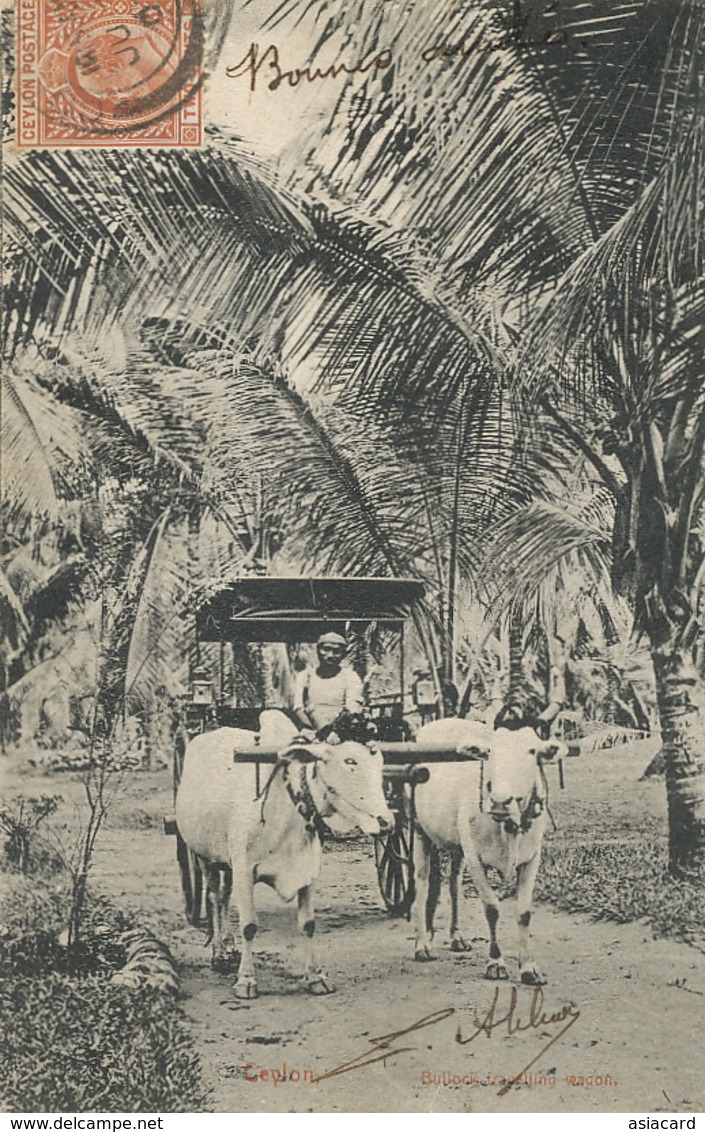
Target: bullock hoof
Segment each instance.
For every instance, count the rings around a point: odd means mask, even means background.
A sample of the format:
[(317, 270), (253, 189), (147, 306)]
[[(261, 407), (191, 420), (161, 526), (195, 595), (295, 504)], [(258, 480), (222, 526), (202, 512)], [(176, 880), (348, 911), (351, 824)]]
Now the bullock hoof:
[(237, 981), (235, 985), (235, 997), (248, 1000), (254, 999), (258, 997), (258, 992), (255, 978), (245, 978)]
[(335, 989), (328, 976), (323, 972), (315, 972), (317, 973), (304, 977), (305, 986), (308, 993), (319, 996), (334, 993)]
[(458, 953), (471, 951), (472, 947), (471, 943), (467, 941), (461, 936), (454, 936), (451, 941), (450, 947), (451, 951)]
[(238, 970), (240, 959), (240, 953), (236, 951), (227, 952), (217, 956), (212, 956), (211, 961), (211, 966), (214, 971), (222, 973), (231, 973)]
[(431, 962), (436, 961), (436, 958), (427, 947), (417, 948), (414, 958), (418, 962)]
[(520, 981), (522, 985), (537, 986), (546, 985), (547, 979), (538, 971), (534, 967), (522, 970), (520, 976)]
[(508, 980), (508, 972), (503, 962), (490, 961), (487, 965), (485, 973), (485, 979), (496, 981), (501, 980)]

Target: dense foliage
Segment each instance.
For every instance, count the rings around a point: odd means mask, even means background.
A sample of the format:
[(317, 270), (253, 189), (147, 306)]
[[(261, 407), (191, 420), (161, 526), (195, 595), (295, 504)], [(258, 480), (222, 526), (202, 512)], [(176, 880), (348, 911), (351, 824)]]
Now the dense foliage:
[(68, 895), (58, 880), (12, 873), (3, 875), (3, 934), (0, 940), (0, 1047), (3, 1051), (2, 1103), (9, 1111), (53, 1111), (88, 1112), (103, 1111), (168, 1112), (203, 1111), (206, 1103), (197, 1054), (173, 995), (149, 988), (125, 989), (110, 982), (125, 961), (125, 950), (119, 941), (126, 922), (109, 904), (92, 901), (80, 947), (70, 952), (57, 941), (67, 917)]
[(174, 1003), (157, 992), (138, 992), (111, 987), (103, 975), (94, 974), (78, 979), (54, 972), (30, 976), (6, 973), (0, 988), (1, 1017), (0, 1042), (4, 1051), (3, 1104), (12, 1111), (61, 1111), (90, 1113), (95, 1111), (170, 1112), (204, 1111), (205, 1099), (191, 1039)]

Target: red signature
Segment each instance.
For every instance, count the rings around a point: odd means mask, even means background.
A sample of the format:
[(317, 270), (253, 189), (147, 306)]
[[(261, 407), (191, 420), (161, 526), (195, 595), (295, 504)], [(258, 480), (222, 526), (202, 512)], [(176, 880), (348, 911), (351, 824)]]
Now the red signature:
[(490, 1039), (494, 1031), (506, 1025), (506, 1034), (512, 1035), (566, 1022), (564, 1026), (539, 1051), (533, 1058), (498, 1091), (499, 1096), (504, 1095), (542, 1056), (546, 1051), (568, 1031), (580, 1016), (580, 1011), (569, 1004), (562, 1007), (557, 1013), (545, 1013), (544, 1008), (544, 996), (541, 988), (534, 988), (527, 1019), (523, 1022), (518, 1015), (518, 996), (516, 987), (511, 987), (509, 1007), (503, 1015), (496, 1017), (500, 991), (497, 986), (488, 1011), (482, 1019), (475, 1016), (474, 1022), (475, 1030), (467, 1037), (463, 1037), (459, 1026), (455, 1039), (458, 1044), (467, 1045), (483, 1033)]
[[(580, 1016), (580, 1011), (571, 1005), (565, 1005), (559, 1011), (551, 1013), (544, 1010), (544, 997), (541, 988), (534, 989), (527, 1014), (522, 1018), (519, 1013), (519, 999), (516, 987), (511, 987), (509, 1004), (504, 1014), (498, 1009), (500, 990), (497, 986), (489, 1008), (481, 1019), (475, 1014), (473, 1031), (465, 1038), (459, 1024), (455, 1036), (455, 1043), (467, 1045), (483, 1033), (489, 1039), (501, 1027), (510, 1036), (564, 1023), (561, 1028), (518, 1073), (513, 1076), (497, 1093), (502, 1097), (535, 1063), (543, 1054), (573, 1026)], [(369, 1047), (356, 1057), (315, 1078), (315, 1084), (403, 1054), (416, 1051), (418, 1046), (398, 1043), (412, 1034), (443, 1022), (456, 1013), (456, 1008), (449, 1007), (423, 1016), (409, 1026), (384, 1035), (367, 1039)]]

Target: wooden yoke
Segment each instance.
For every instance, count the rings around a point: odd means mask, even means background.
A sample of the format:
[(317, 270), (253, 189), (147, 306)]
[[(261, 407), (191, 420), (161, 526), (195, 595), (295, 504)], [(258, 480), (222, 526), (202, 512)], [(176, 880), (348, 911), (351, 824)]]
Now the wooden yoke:
[[(466, 750), (459, 751), (455, 746), (438, 746), (428, 747), (412, 742), (380, 742), (374, 745), (381, 751), (386, 766), (414, 766), (420, 764), (477, 761), (481, 759), (483, 755), (471, 753)], [(281, 752), (260, 746), (255, 732), (252, 743), (241, 747), (233, 752), (235, 761), (243, 763), (256, 763), (273, 764), (279, 759)], [(579, 749), (574, 746), (569, 748), (569, 756), (579, 755)]]

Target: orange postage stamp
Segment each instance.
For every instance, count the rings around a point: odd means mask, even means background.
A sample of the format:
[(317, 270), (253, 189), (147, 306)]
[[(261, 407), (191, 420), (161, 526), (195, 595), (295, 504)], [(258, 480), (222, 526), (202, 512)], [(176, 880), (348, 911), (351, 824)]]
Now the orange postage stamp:
[(161, 146), (190, 147), (201, 145), (201, 95), (203, 47), (203, 21), (199, 0), (159, 0), (158, 4), (137, 0), (18, 0), (17, 144), (24, 147)]

